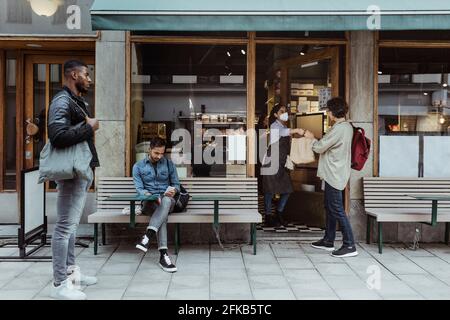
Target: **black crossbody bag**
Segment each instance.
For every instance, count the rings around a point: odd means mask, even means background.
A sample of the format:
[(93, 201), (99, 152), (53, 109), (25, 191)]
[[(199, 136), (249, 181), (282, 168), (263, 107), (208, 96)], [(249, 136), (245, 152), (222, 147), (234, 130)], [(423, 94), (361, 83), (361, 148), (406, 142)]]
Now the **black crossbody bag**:
[[(178, 212), (182, 212), (186, 211), (186, 208), (190, 198), (190, 196), (186, 189), (180, 184), (180, 189), (176, 194), (174, 197), (175, 203), (174, 207), (173, 212), (177, 213)], [(169, 177), (169, 185), (171, 185), (171, 172), (169, 164), (169, 161), (166, 157), (166, 163), (168, 171)]]

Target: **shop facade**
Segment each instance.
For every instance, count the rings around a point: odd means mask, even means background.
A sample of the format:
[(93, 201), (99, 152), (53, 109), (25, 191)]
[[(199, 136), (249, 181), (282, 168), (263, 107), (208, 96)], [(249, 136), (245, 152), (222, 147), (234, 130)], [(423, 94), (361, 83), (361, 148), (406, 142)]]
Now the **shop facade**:
[[(421, 11), (414, 25), (411, 19), (394, 14), (382, 16), (380, 29), (368, 30), (368, 6), (360, 5), (356, 15), (350, 8), (314, 7), (316, 14), (305, 13), (305, 8), (278, 11), (267, 5), (261, 13), (261, 4), (253, 3), (253, 11), (236, 4), (233, 14), (224, 15), (223, 8), (198, 7), (201, 1), (169, 9), (159, 2), (154, 9), (141, 1), (132, 1), (120, 7), (107, 1), (94, 1), (86, 27), (88, 34), (23, 36), (8, 30), (1, 38), (0, 63), (0, 99), (4, 102), (0, 114), (3, 123), (0, 201), (11, 212), (0, 217), (0, 223), (16, 222), (18, 180), (11, 177), (22, 169), (34, 166), (45, 137), (26, 137), (26, 120), (39, 118), (60, 83), (61, 65), (66, 57), (76, 57), (86, 61), (95, 75), (91, 106), (102, 126), (95, 138), (101, 164), (95, 176), (130, 176), (134, 162), (142, 157), (151, 136), (160, 136), (169, 140), (177, 129), (190, 133), (192, 157), (219, 141), (229, 147), (233, 140), (235, 153), (225, 152), (220, 163), (210, 164), (203, 162), (178, 165), (179, 175), (183, 177), (200, 176), (215, 177), (258, 176), (258, 151), (261, 147), (257, 135), (247, 133), (261, 128), (264, 118), (276, 102), (289, 106), (291, 127), (310, 125), (322, 135), (331, 124), (318, 110), (328, 96), (344, 96), (350, 106), (349, 117), (358, 126), (363, 127), (373, 143), (370, 159), (362, 171), (354, 171), (345, 193), (347, 209), (357, 238), (362, 240), (366, 231), (361, 177), (368, 176), (445, 176), (450, 155), (446, 151), (449, 119), (446, 101), (450, 60), (450, 31), (450, 18), (436, 2), (429, 5), (434, 10), (418, 7), (412, 11)], [(290, 219), (314, 226), (323, 226), (322, 185), (315, 175), (317, 163), (297, 168), (291, 174), (295, 189), (287, 209)], [(416, 224), (392, 224), (385, 228), (386, 240), (411, 241)], [(236, 240), (249, 235), (241, 227), (226, 226), (223, 239)], [(424, 241), (438, 241), (444, 232), (421, 225)], [(200, 241), (201, 226), (193, 226), (182, 239)], [(52, 222), (55, 193), (49, 184), (48, 200), (49, 218)], [(81, 223), (95, 208), (95, 193), (93, 189)], [(176, 151), (179, 140), (169, 142), (169, 151)], [(93, 1), (78, 1), (82, 5), (91, 6)], [(200, 148), (196, 149), (196, 136), (200, 136)], [(265, 21), (263, 13), (272, 12)], [(43, 47), (29, 47), (29, 42)]]

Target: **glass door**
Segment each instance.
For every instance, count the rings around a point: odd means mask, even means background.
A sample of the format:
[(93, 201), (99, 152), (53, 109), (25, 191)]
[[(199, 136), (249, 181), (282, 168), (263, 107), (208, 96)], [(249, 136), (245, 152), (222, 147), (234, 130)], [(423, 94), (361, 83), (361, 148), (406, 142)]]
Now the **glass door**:
[[(36, 55), (28, 55), (25, 61), (25, 86), (24, 135), (24, 167), (27, 169), (34, 167), (39, 166), (39, 155), (47, 140), (47, 118), (48, 108), (52, 99), (62, 88), (64, 84), (63, 66), (65, 61), (72, 59), (78, 59), (88, 64), (90, 75), (94, 82), (94, 56), (58, 56)], [(91, 114), (95, 115), (94, 101), (95, 85), (93, 82), (88, 94), (85, 98), (89, 104), (88, 108)]]

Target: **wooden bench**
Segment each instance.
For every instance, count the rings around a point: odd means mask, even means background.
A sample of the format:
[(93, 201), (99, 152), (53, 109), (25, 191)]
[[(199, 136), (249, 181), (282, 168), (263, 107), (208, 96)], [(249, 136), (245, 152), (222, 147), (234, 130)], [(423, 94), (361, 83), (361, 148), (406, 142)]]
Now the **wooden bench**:
[[(220, 202), (219, 223), (247, 223), (251, 224), (250, 233), (254, 254), (256, 254), (256, 223), (262, 223), (262, 217), (258, 210), (258, 191), (256, 178), (199, 178), (180, 179), (181, 183), (191, 195), (211, 195), (218, 194), (237, 195), (241, 196), (241, 201), (226, 201)], [(114, 195), (132, 195), (136, 194), (135, 186), (131, 177), (101, 177), (97, 185), (97, 212), (88, 216), (88, 223), (94, 223), (94, 254), (97, 254), (98, 240), (98, 225), (101, 224), (102, 230), (102, 241), (105, 245), (105, 225), (109, 223), (130, 223), (130, 216), (122, 213), (123, 208), (131, 206), (128, 201), (108, 201), (107, 197)], [(191, 199), (185, 212), (169, 214), (168, 223), (176, 223), (175, 240), (175, 250), (178, 254), (180, 240), (180, 223), (214, 223), (213, 211), (214, 207), (214, 201), (196, 201)], [(145, 215), (136, 215), (136, 223), (148, 224), (151, 216)]]
[[(432, 215), (432, 201), (428, 200), (418, 200), (406, 195), (441, 195), (445, 194), (450, 195), (450, 179), (424, 178), (363, 177), (364, 201), (365, 212), (367, 215), (367, 228), (366, 241), (369, 245), (371, 238), (371, 220), (375, 219), (378, 224), (378, 239), (379, 253), (382, 254), (383, 243), (382, 222), (411, 222), (422, 223), (431, 225)], [(445, 242), (449, 244), (450, 222), (450, 201), (439, 201), (436, 219), (436, 222), (446, 222), (445, 238)]]

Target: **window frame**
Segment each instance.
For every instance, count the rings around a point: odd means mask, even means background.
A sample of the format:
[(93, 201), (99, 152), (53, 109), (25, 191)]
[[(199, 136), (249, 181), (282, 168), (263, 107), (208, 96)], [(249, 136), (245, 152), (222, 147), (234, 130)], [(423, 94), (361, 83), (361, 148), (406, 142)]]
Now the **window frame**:
[(423, 49), (450, 49), (450, 41), (422, 40), (380, 40), (380, 32), (375, 32), (375, 44), (373, 62), (374, 66), (373, 79), (373, 89), (374, 95), (373, 99), (374, 107), (373, 117), (374, 133), (374, 137), (373, 146), (374, 150), (373, 171), (373, 177), (379, 177), (379, 160), (380, 156), (378, 123), (379, 113), (379, 103), (378, 76), (380, 49), (385, 48), (400, 48)]
[[(256, 53), (256, 44), (282, 44), (291, 45), (306, 44), (311, 45), (318, 44), (327, 45), (344, 46), (346, 53), (345, 70), (345, 97), (348, 102), (349, 96), (349, 78), (348, 73), (349, 69), (349, 32), (345, 31), (345, 38), (329, 39), (331, 38), (304, 38), (300, 39), (290, 38), (256, 38), (256, 32), (252, 31), (247, 32), (247, 37), (217, 37), (205, 36), (201, 37), (161, 36), (132, 35), (130, 31), (126, 31), (126, 52), (125, 57), (126, 61), (126, 131), (125, 154), (125, 172), (127, 176), (131, 176), (131, 156), (133, 151), (131, 143), (131, 86), (132, 44), (183, 44), (198, 45), (202, 44), (215, 45), (247, 45), (247, 72), (246, 77), (247, 81), (246, 85), (247, 91), (247, 122), (246, 126), (247, 130), (255, 128), (255, 107)], [(255, 177), (255, 165), (247, 161), (247, 177)], [(255, 148), (247, 148), (247, 159), (254, 159), (257, 157)], [(256, 137), (251, 134), (247, 136), (247, 142), (249, 146), (256, 144)]]

